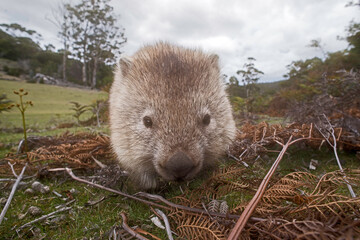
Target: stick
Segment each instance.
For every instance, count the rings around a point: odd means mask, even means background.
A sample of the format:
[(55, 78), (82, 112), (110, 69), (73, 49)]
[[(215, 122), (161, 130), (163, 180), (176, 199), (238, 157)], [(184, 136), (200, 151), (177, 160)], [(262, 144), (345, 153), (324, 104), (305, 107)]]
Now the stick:
[(63, 169), (75, 180), (92, 186), (105, 190), (111, 192), (115, 193), (124, 197), (125, 197), (142, 202), (149, 205), (155, 206), (161, 208), (166, 208), (167, 210), (171, 210), (170, 209), (165, 206), (155, 203), (139, 198), (135, 197), (135, 196), (124, 193), (116, 190), (105, 187), (95, 183), (93, 183), (77, 177), (75, 176), (71, 169), (67, 168)]
[(14, 165), (15, 164), (11, 164), (9, 161), (8, 164), (10, 167), (14, 176), (17, 178), (18, 178), (18, 176), (15, 171), (13, 167)]
[[(173, 208), (181, 209), (187, 211), (195, 213), (206, 214), (207, 214), (206, 210), (195, 208), (193, 208), (173, 203), (165, 199), (161, 196), (153, 194), (150, 194), (142, 192), (136, 193), (137, 196), (140, 196), (145, 197), (151, 200), (156, 200), (161, 202), (167, 205), (168, 206), (166, 206), (146, 200), (137, 197), (133, 195), (131, 195), (112, 189), (105, 187), (95, 183), (90, 182), (75, 176), (71, 169), (67, 168), (62, 169), (64, 170), (75, 180), (92, 186), (95, 187), (126, 197), (133, 200), (139, 201), (148, 205), (168, 210), (170, 210)], [(225, 214), (212, 212), (208, 212), (213, 216), (231, 219), (238, 219), (240, 215), (229, 214)]]
[[(19, 176), (15, 175), (17, 176), (17, 179), (12, 188), (11, 192), (3, 209), (0, 216), (0, 224), (1, 224), (7, 211), (9, 207), (16, 190), (16, 189), (20, 182), (22, 178), (24, 173), (27, 166), (27, 163), (26, 163), (21, 172)], [(10, 163), (11, 167), (13, 166)]]
[(63, 208), (62, 208), (46, 215), (41, 216), (41, 217), (27, 223), (19, 227), (16, 231), (18, 231), (28, 226), (29, 226), (34, 223), (38, 222), (47, 218), (60, 212), (67, 211), (73, 208), (71, 207), (65, 207)]
[[(228, 151), (228, 156), (241, 163), (246, 167), (249, 167), (249, 165), (245, 162), (234, 156), (229, 152)], [(245, 149), (245, 151), (243, 153), (247, 151)], [(242, 154), (241, 155), (242, 157)]]
[(163, 220), (164, 221), (166, 230), (168, 237), (169, 240), (173, 240), (172, 232), (170, 226), (167, 216), (160, 210), (159, 209), (155, 209), (156, 212), (160, 215)]
[(320, 133), (325, 139), (328, 143), (333, 149), (336, 160), (340, 170), (344, 175), (344, 177), (343, 177), (352, 198), (356, 198), (356, 195), (352, 188), (352, 187), (347, 179), (342, 167), (342, 166), (337, 153), (337, 142), (335, 134), (334, 129), (329, 120), (325, 114), (323, 114), (324, 118), (327, 122), (328, 125), (330, 129), (326, 129), (331, 135), (333, 139), (333, 143), (331, 143), (329, 139), (331, 137), (326, 137), (324, 133), (320, 130), (320, 128), (316, 126), (316, 127)]
[(149, 239), (144, 237), (136, 232), (129, 226), (128, 226), (127, 222), (127, 218), (126, 216), (123, 212), (119, 214), (121, 215), (123, 221), (122, 222), (122, 227), (130, 234), (138, 239), (143, 240), (149, 240)]

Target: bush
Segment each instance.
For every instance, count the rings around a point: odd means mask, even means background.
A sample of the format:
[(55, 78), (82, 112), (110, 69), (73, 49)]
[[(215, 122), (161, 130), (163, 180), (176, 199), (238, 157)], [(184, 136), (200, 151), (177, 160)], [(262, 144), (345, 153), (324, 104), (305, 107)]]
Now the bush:
[(23, 73), (25, 72), (20, 68), (10, 68), (6, 66), (3, 67), (5, 68), (3, 68), (5, 72), (9, 75), (13, 76), (18, 77)]

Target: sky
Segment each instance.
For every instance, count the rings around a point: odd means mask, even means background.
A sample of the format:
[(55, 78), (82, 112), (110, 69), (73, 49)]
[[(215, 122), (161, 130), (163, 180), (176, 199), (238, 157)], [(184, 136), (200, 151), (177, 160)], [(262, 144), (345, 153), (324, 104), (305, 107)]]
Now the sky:
[[(229, 76), (236, 75), (236, 71), (242, 68), (248, 57), (256, 58), (255, 67), (264, 72), (260, 82), (280, 81), (287, 72), (286, 66), (293, 61), (306, 59), (317, 56), (323, 58), (323, 53), (318, 49), (307, 47), (313, 39), (320, 40), (325, 52), (332, 52), (348, 48), (347, 42), (337, 40), (337, 36), (345, 36), (345, 30), (351, 20), (360, 21), (360, 9), (356, 7), (344, 7), (350, 0), (270, 0), (264, 1), (254, 0), (112, 0), (111, 4), (118, 19), (118, 24), (125, 29), (125, 35), (128, 41), (123, 48), (124, 55), (130, 56), (143, 46), (161, 40), (188, 47), (201, 49), (205, 52), (219, 54), (222, 73)], [(0, 23), (18, 23), (27, 28), (35, 30), (43, 36), (43, 44), (50, 43), (61, 49), (61, 43), (57, 36), (58, 28), (48, 19), (53, 19), (53, 9), (63, 2), (69, 2), (75, 4), (78, 0), (0, 0)]]

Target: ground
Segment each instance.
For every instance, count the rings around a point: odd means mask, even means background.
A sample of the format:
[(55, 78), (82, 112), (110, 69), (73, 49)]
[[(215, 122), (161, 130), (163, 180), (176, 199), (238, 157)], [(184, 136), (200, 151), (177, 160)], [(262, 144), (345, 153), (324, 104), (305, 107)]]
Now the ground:
[[(120, 197), (116, 195), (72, 180), (63, 171), (48, 177), (40, 177), (39, 175), (24, 181), (24, 185), (18, 189), (5, 216), (6, 220), (0, 225), (0, 239), (84, 239), (107, 238), (109, 232), (113, 227), (121, 224), (120, 212), (126, 212), (129, 226), (137, 226), (163, 239), (167, 238), (165, 230), (156, 227), (150, 220), (153, 213), (146, 204)], [(76, 127), (61, 129), (55, 128), (59, 122), (72, 122), (76, 120), (71, 117), (70, 100), (84, 104), (88, 104), (97, 99), (106, 97), (106, 93), (37, 84), (29, 84), (21, 82), (4, 81), (0, 80), (0, 93), (4, 92), (12, 101), (17, 101), (17, 96), (13, 95), (11, 91), (23, 88), (30, 93), (26, 99), (34, 101), (34, 106), (26, 112), (27, 120), (31, 135), (43, 136), (48, 135), (54, 136), (68, 131), (74, 133), (90, 131), (109, 133), (108, 127), (104, 124), (101, 128), (89, 127)], [(338, 169), (332, 149), (325, 145), (320, 150), (297, 146), (289, 149), (276, 172), (272, 185), (283, 176), (294, 171), (304, 171), (319, 176)], [(243, 174), (249, 182), (253, 183), (250, 190), (236, 191), (221, 197), (228, 202), (230, 209), (242, 201), (247, 201), (251, 199), (259, 183), (273, 163), (277, 156), (277, 152), (264, 154), (259, 158), (248, 161), (250, 167), (244, 170)], [(18, 142), (22, 137), (22, 133), (14, 133), (12, 129), (21, 127), (21, 119), (18, 111), (14, 109), (7, 113), (0, 113), (2, 133), (0, 137), (0, 160), (9, 152), (14, 152)], [(181, 191), (190, 192), (208, 180), (209, 175), (205, 175), (187, 184), (171, 184), (161, 191), (156, 193), (168, 199), (181, 195)], [(55, 211), (57, 206), (73, 200), (70, 211), (59, 214), (58, 217), (34, 224), (31, 228), (26, 228), (17, 232), (16, 229), (22, 225), (35, 219), (42, 215)], [(355, 152), (345, 152), (339, 149), (339, 155), (344, 168), (355, 169), (360, 169), (360, 162), (355, 156)], [(43, 184), (50, 187), (50, 192), (41, 194), (26, 194), (25, 191), (35, 179)], [(11, 188), (11, 184), (0, 182), (0, 188), (1, 210)], [(235, 165), (243, 169), (242, 165), (233, 160), (225, 160), (219, 167), (224, 169)], [(42, 210), (42, 214), (33, 216), (27, 212), (30, 206), (36, 206)], [(312, 159), (318, 160), (319, 164), (315, 170), (309, 170), (309, 164)], [(94, 174), (94, 171), (76, 171), (78, 175), (84, 177)], [(281, 122), (279, 118), (274, 119), (263, 116), (263, 118), (273, 123)], [(123, 186), (116, 186), (115, 188), (131, 192), (132, 190)], [(14, 178), (10, 172), (0, 178)], [(355, 192), (360, 196), (360, 186), (355, 186)], [(97, 204), (91, 205), (95, 201), (102, 199), (102, 196), (106, 198)], [(348, 194), (345, 189), (340, 189), (344, 194)], [(274, 152), (281, 149), (273, 147)], [(54, 191), (62, 196), (55, 195)]]

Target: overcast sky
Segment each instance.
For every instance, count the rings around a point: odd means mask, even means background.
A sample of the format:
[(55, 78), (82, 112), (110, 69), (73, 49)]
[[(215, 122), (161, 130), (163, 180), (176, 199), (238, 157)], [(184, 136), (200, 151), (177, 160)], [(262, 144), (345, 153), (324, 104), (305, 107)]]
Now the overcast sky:
[[(131, 55), (144, 44), (151, 43), (160, 40), (164, 40), (190, 47), (200, 48), (207, 52), (215, 53), (220, 56), (223, 73), (232, 76), (243, 66), (248, 56), (256, 58), (256, 67), (264, 72), (263, 81), (269, 81), (280, 80), (287, 71), (286, 67), (291, 61), (309, 58), (316, 56), (322, 57), (321, 51), (306, 46), (313, 39), (321, 40), (325, 50), (331, 52), (347, 48), (347, 42), (337, 40), (338, 35), (345, 36), (344, 30), (352, 19), (360, 21), (360, 8), (352, 7), (345, 7), (348, 0), (271, 0), (264, 1), (254, 0), (114, 0), (110, 2), (119, 18), (119, 24), (125, 28), (125, 34), (128, 40), (123, 49), (125, 55)], [(52, 11), (62, 0), (0, 0), (0, 23), (18, 23), (29, 29), (35, 30), (42, 35), (44, 43), (51, 43), (57, 47), (62, 47), (56, 35), (58, 30), (47, 18), (52, 18)]]

